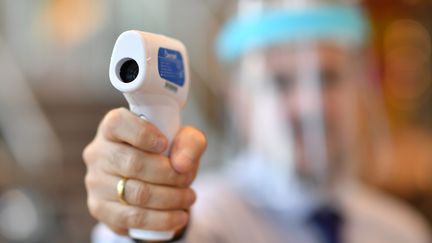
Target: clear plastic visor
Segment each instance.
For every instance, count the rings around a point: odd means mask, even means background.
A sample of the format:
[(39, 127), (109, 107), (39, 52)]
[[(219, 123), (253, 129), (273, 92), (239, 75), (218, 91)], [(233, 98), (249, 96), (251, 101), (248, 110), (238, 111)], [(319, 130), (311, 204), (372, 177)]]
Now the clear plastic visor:
[(288, 45), (281, 45), (249, 53), (242, 58), (236, 78), (236, 92), (234, 102), (237, 107), (236, 114), (239, 128), (246, 137), (246, 148), (265, 160), (268, 167), (275, 171), (283, 172), (288, 177), (294, 176), (299, 179), (321, 185), (329, 183), (353, 163), (355, 156), (355, 140), (357, 105), (357, 96), (360, 87), (361, 77), (357, 71), (360, 61), (355, 59), (355, 55), (348, 47), (324, 43), (292, 43)]

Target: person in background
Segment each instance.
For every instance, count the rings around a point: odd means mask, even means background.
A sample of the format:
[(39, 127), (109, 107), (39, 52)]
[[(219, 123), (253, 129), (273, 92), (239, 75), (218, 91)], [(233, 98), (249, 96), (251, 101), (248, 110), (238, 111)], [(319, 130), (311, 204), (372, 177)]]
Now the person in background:
[[(154, 126), (141, 120), (125, 109), (116, 109), (108, 113), (101, 123), (95, 138), (86, 148), (83, 155), (88, 171), (85, 179), (90, 213), (101, 222), (94, 230), (92, 242), (134, 242), (127, 235), (127, 228), (138, 228), (150, 230), (176, 230), (178, 234), (174, 242), (203, 243), (271, 242), (318, 243), (376, 243), (397, 242), (423, 243), (430, 242), (429, 233), (422, 218), (407, 206), (364, 185), (357, 180), (355, 168), (361, 161), (357, 136), (359, 100), (367, 92), (364, 48), (367, 43), (368, 24), (363, 12), (355, 5), (310, 1), (239, 1), (239, 16), (229, 21), (222, 31), (218, 40), (218, 54), (231, 70), (233, 80), (224, 83), (234, 129), (231, 133), (241, 148), (223, 171), (213, 175), (203, 175), (194, 185), (195, 195), (190, 186), (196, 175), (200, 158), (206, 146), (205, 136), (193, 127), (183, 128), (176, 136), (170, 158), (159, 154), (166, 148), (166, 140)], [(127, 178), (124, 197), (118, 198), (115, 187), (122, 178)]]

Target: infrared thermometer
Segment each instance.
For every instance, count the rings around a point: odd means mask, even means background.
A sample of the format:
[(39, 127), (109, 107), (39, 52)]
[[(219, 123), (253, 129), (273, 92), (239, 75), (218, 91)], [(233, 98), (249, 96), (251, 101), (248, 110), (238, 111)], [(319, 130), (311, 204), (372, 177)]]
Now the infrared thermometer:
[[(132, 30), (122, 33), (118, 38), (114, 47), (111, 59), (109, 74), (112, 85), (118, 90), (123, 93), (129, 105), (131, 111), (140, 117), (150, 122), (159, 128), (162, 133), (167, 137), (170, 145), (175, 135), (179, 129), (181, 120), (180, 112), (186, 102), (189, 90), (189, 68), (188, 57), (186, 49), (180, 41), (161, 35)], [(162, 241), (171, 240), (174, 236), (175, 232), (167, 231), (151, 231), (136, 229), (129, 229), (129, 235), (135, 239), (155, 241)], [(163, 154), (169, 155), (171, 145)]]

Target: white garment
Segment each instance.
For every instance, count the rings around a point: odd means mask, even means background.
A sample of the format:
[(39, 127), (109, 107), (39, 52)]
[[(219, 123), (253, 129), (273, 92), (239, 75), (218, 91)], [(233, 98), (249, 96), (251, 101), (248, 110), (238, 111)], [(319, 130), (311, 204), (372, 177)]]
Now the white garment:
[[(199, 178), (194, 187), (198, 195), (198, 199), (191, 212), (192, 216), (188, 231), (181, 243), (237, 243), (241, 242), (256, 243), (319, 243), (316, 232), (305, 224), (305, 214), (310, 213), (308, 209), (312, 204), (305, 201), (303, 210), (299, 207), (299, 203), (293, 203), (293, 208), (277, 209), (263, 205), (269, 195), (267, 188), (254, 181), (248, 181), (254, 177), (246, 170), (235, 170), (229, 176), (217, 176)], [(345, 220), (343, 235), (346, 243), (427, 243), (432, 242), (425, 222), (422, 217), (408, 206), (379, 192), (353, 181), (340, 184), (333, 196), (338, 203), (338, 207), (343, 213)], [(120, 237), (116, 235), (103, 225), (99, 225), (95, 228), (92, 241), (96, 243), (131, 243), (132, 241), (126, 237)], [(311, 198), (306, 196), (302, 200), (307, 200)], [(297, 197), (297, 193), (293, 193), (292, 197)], [(234, 181), (232, 175), (238, 176)], [(261, 170), (261, 174), (267, 172)], [(272, 178), (267, 174), (268, 179)]]

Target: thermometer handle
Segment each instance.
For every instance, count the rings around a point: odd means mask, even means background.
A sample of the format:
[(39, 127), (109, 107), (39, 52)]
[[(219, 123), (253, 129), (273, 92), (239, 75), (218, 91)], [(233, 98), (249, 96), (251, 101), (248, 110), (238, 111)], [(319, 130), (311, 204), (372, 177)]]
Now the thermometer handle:
[[(139, 97), (140, 101), (134, 100), (129, 100), (129, 96), (126, 96), (130, 106), (130, 110), (141, 118), (147, 120), (158, 128), (167, 138), (169, 142), (168, 148), (164, 151), (164, 155), (168, 156), (170, 154), (171, 144), (174, 137), (178, 131), (180, 126), (180, 108), (176, 102), (164, 96), (154, 95), (143, 95), (143, 97)], [(137, 229), (129, 229), (129, 234), (132, 238), (136, 239), (152, 241), (165, 241), (170, 240), (175, 236), (175, 231), (153, 231)]]

